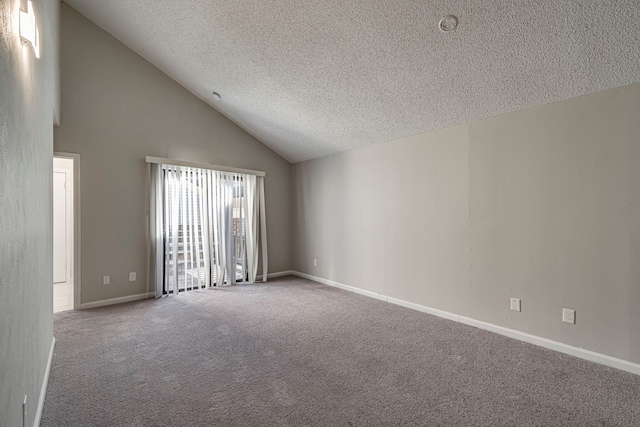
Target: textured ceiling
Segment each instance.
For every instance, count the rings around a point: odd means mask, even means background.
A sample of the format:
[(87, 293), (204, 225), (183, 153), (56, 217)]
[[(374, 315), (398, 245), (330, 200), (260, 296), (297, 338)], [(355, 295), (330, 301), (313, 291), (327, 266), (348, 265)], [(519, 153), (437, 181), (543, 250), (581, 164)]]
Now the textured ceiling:
[[(287, 159), (296, 162), (539, 105), (640, 81), (640, 0), (512, 0), (406, 1), (398, 0), (332, 0), (300, 2), (292, 0), (65, 0), (66, 2)], [(447, 34), (438, 30), (438, 20), (449, 13), (459, 16), (459, 27)], [(222, 94), (222, 101), (213, 100), (212, 91)]]

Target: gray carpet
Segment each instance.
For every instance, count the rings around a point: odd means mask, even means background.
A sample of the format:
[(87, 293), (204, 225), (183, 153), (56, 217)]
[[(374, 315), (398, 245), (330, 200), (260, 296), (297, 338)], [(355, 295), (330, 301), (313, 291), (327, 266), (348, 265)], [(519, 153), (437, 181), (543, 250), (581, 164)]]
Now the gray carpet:
[(263, 284), (238, 286), (82, 311), (55, 314), (56, 344), (41, 426), (222, 426), (309, 425), (540, 426), (640, 426), (640, 377), (470, 327), (295, 277), (286, 277)]

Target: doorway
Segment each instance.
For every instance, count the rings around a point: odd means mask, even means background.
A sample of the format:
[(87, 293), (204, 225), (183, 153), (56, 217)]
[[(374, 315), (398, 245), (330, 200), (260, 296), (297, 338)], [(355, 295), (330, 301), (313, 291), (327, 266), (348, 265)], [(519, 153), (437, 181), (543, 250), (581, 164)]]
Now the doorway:
[(71, 157), (54, 156), (53, 161), (53, 295), (53, 313), (74, 309), (75, 305), (74, 285), (75, 277), (75, 264), (74, 235), (76, 218), (74, 213), (75, 185), (75, 159)]

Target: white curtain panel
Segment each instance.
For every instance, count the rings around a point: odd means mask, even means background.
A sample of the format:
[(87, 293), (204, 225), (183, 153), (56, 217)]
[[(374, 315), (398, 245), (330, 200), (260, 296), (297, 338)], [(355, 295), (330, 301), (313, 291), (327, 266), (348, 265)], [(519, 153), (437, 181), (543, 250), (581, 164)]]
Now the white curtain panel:
[(149, 208), (148, 213), (149, 231), (148, 235), (149, 249), (149, 272), (148, 270), (149, 283), (154, 285), (156, 296), (162, 295), (163, 273), (164, 269), (163, 230), (163, 216), (162, 212), (163, 198), (162, 193), (163, 185), (161, 181), (163, 177), (160, 165), (156, 164), (148, 164), (148, 170), (149, 174), (148, 183)]
[(251, 175), (247, 175), (244, 181), (246, 197), (243, 199), (245, 203), (246, 221), (247, 226), (246, 231), (247, 253), (247, 265), (249, 282), (254, 283), (257, 277), (259, 254), (259, 241), (262, 241), (262, 264), (263, 270), (262, 275), (263, 281), (267, 281), (268, 262), (267, 251), (266, 216), (264, 194), (264, 177)]
[(263, 282), (267, 282), (268, 270), (267, 239), (266, 216), (266, 207), (265, 196), (264, 177), (256, 177), (258, 184), (258, 197), (260, 221), (261, 238), (262, 246), (261, 250), (262, 254), (262, 262), (263, 272), (262, 276)]
[(239, 281), (254, 283), (257, 275), (259, 252), (262, 252), (263, 280), (267, 279), (266, 220), (264, 194), (264, 178), (253, 175), (174, 165), (151, 163), (149, 170), (149, 246), (150, 252), (149, 275), (151, 283), (155, 283), (155, 296), (215, 286), (233, 285)]

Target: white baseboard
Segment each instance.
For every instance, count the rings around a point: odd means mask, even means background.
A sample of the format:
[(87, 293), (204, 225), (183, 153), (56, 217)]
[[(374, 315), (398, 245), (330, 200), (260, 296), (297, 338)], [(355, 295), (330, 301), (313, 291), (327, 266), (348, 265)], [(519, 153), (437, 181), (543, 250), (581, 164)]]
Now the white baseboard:
[(569, 355), (610, 367), (638, 375), (640, 375), (640, 365), (632, 362), (577, 347), (572, 346), (559, 342), (492, 324), (466, 317), (460, 316), (459, 322), (502, 335)]
[(408, 308), (419, 311), (439, 317), (458, 322), (460, 322), (460, 316), (452, 313), (421, 305), (413, 303), (403, 300), (391, 297), (387, 297), (388, 302)]
[(111, 305), (134, 301), (155, 297), (155, 292), (149, 292), (147, 293), (137, 294), (109, 299), (96, 301), (85, 303), (80, 303), (79, 309), (85, 309), (94, 308)]
[(301, 277), (331, 286), (370, 297), (373, 298), (385, 301), (388, 301), (388, 297), (381, 294), (370, 291), (365, 290), (350, 286), (337, 282), (304, 273), (293, 271), (292, 274)]
[[(96, 301), (85, 303), (80, 303), (79, 309), (88, 309), (117, 304), (139, 300), (150, 298), (155, 298), (155, 292), (149, 292), (147, 293), (137, 294), (109, 299)], [(267, 278), (274, 278), (289, 275), (294, 275), (294, 271), (290, 270), (285, 271), (270, 273), (267, 276)], [(262, 275), (256, 277), (256, 281), (262, 280)]]
[[(273, 273), (269, 273), (267, 274), (267, 278), (273, 278), (285, 276), (290, 275), (294, 275), (294, 271), (290, 270), (285, 270), (287, 271), (282, 271)], [(256, 277), (256, 281), (259, 281), (263, 279), (263, 275), (257, 275)]]
[(467, 317), (425, 306), (346, 285), (333, 281), (293, 270), (292, 274), (301, 277), (331, 286), (377, 299), (461, 323), (515, 339), (576, 357), (634, 374), (640, 375), (640, 364), (638, 364), (603, 354), (580, 348), (522, 332)]
[[(150, 298), (155, 298), (155, 292), (149, 292), (147, 293), (137, 294), (109, 299), (96, 301), (85, 303), (80, 303), (79, 309), (88, 309), (117, 304), (134, 301)], [(267, 276), (267, 278), (272, 278), (284, 276), (289, 275), (294, 275), (294, 271), (290, 270), (285, 271), (270, 273)], [(262, 280), (262, 275), (256, 277), (256, 281)]]
[(47, 363), (42, 384), (39, 397), (38, 404), (35, 415), (33, 427), (38, 427), (40, 424), (44, 402), (45, 400), (48, 383), (54, 350), (55, 342), (55, 337), (52, 337), (51, 345)]

